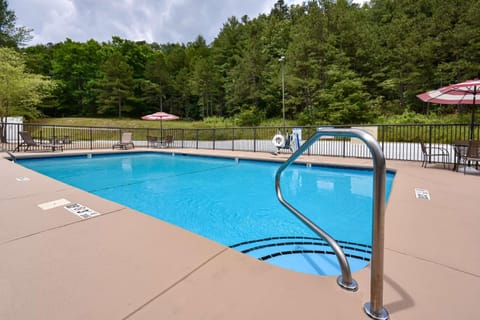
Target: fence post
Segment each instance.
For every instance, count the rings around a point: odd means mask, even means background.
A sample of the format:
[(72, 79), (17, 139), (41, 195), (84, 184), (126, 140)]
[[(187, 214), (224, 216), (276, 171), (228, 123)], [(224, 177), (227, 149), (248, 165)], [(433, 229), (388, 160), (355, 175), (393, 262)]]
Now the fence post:
[(201, 129), (195, 129), (196, 131), (196, 149), (198, 149), (199, 143), (199, 130)]
[(212, 129), (213, 133), (212, 135), (213, 143), (213, 150), (215, 150), (215, 146), (216, 140), (215, 142), (216, 136), (216, 128), (214, 128)]
[(254, 148), (254, 150), (252, 151), (256, 152), (257, 138), (257, 129), (255, 126), (253, 129), (254, 133), (253, 131)]
[(57, 137), (56, 136), (56, 125), (53, 125), (53, 131), (52, 129), (53, 133), (51, 143), (54, 144), (56, 144)]
[(91, 127), (89, 128), (90, 144), (90, 149), (93, 150), (93, 128)]
[(232, 151), (235, 151), (235, 145), (234, 147), (235, 143), (235, 128), (232, 128)]
[(385, 125), (383, 125), (381, 126), (380, 127), (382, 131), (381, 136), (381, 145), (382, 151), (384, 151), (385, 137)]
[(429, 125), (429, 140), (428, 138), (429, 144), (429, 157), (428, 162), (431, 163), (431, 157), (432, 141), (432, 133), (433, 129), (432, 125)]
[(182, 129), (181, 132), (181, 137), (182, 137), (181, 141), (182, 141), (181, 145), (182, 149), (184, 148), (185, 134), (185, 129)]

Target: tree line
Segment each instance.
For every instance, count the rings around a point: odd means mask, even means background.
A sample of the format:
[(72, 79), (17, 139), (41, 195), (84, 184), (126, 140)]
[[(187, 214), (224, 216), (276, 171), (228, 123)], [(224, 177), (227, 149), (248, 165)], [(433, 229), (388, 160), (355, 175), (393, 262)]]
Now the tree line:
[[(159, 44), (112, 37), (111, 41), (100, 43), (94, 39), (84, 42), (66, 41), (23, 47), (24, 42), (28, 42), (29, 29), (12, 27), (12, 21), (0, 13), (0, 26), (11, 24), (9, 28), (0, 27), (0, 47), (13, 47), (23, 60), (26, 73), (38, 75), (52, 82), (49, 93), (23, 111), (23, 115), (35, 117), (41, 114), (54, 117), (71, 116), (136, 117), (160, 110), (176, 114), (185, 119), (203, 119), (207, 117), (241, 117), (246, 125), (254, 125), (267, 118), (282, 117), (282, 83), (285, 89), (284, 102), (287, 119), (294, 119), (300, 124), (350, 124), (371, 123), (380, 117), (401, 114), (407, 111), (425, 112), (427, 107), (415, 97), (418, 93), (479, 76), (480, 66), (480, 0), (373, 0), (361, 6), (346, 0), (327, 0), (307, 1), (300, 5), (287, 6), (283, 0), (278, 0), (269, 13), (254, 17), (231, 17), (226, 21), (213, 42), (208, 45), (201, 35), (191, 42)], [(6, 0), (0, 0), (0, 12), (9, 12)], [(438, 110), (453, 111), (447, 108)]]

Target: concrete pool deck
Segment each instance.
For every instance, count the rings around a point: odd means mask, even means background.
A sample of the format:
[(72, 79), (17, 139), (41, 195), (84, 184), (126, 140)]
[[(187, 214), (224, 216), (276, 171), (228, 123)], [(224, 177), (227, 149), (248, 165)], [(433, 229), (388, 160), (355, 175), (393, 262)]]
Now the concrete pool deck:
[[(204, 238), (123, 206), (98, 197), (31, 171), (5, 159), (8, 155), (4, 153), (0, 155), (1, 192), (0, 199), (0, 319), (265, 319), (369, 319), (362, 310), (364, 303), (370, 300), (370, 269), (366, 268), (353, 274), (360, 286), (356, 293), (343, 290), (336, 284), (336, 277), (321, 277), (289, 271), (257, 260)], [(480, 285), (480, 175), (455, 172), (433, 164), (423, 169), (418, 162), (387, 161), (387, 166), (397, 172), (386, 213), (385, 248), (384, 305), (393, 319), (471, 319), (479, 317)], [(289, 156), (260, 153), (200, 150), (170, 149), (159, 151), (276, 160)], [(99, 216), (82, 220), (59, 204), (60, 199), (81, 204), (98, 212)], [(309, 162), (370, 165), (372, 160), (332, 158), (306, 156)], [(432, 200), (416, 199), (414, 188), (428, 189)], [(55, 153), (45, 152), (34, 155), (65, 155), (69, 152)], [(52, 208), (41, 209), (38, 205), (50, 203)], [(20, 157), (32, 153), (15, 153)]]

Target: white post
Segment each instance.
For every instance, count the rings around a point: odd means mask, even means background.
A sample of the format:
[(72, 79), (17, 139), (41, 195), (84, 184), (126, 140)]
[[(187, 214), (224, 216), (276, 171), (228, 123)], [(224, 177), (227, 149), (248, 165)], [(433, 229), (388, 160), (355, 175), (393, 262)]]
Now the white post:
[(285, 75), (284, 68), (285, 56), (281, 56), (279, 60), (281, 62), (282, 66), (282, 105), (283, 115), (283, 119), (284, 135), (286, 128), (285, 130), (286, 125), (285, 120), (285, 88), (284, 84), (285, 78), (284, 73)]

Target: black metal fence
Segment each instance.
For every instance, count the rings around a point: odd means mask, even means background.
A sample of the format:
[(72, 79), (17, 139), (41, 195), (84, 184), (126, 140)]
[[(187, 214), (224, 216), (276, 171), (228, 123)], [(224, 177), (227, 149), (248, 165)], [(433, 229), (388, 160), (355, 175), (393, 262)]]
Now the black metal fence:
[[(132, 139), (136, 147), (149, 147), (146, 136), (155, 136), (161, 139), (170, 135), (175, 138), (170, 147), (183, 148), (261, 152), (273, 152), (278, 151), (282, 153), (291, 152), (285, 149), (277, 150), (272, 143), (272, 139), (275, 134), (296, 131), (299, 135), (300, 143), (312, 136), (317, 127), (252, 127), (230, 128), (188, 129), (166, 129), (91, 127), (8, 123), (1, 125), (2, 135), (1, 149), (5, 151), (14, 152), (24, 150), (23, 141), (19, 136), (18, 131), (28, 131), (38, 145), (29, 147), (29, 151), (36, 151), (45, 150), (41, 145), (48, 144), (62, 144), (64, 150), (78, 150), (111, 149), (113, 144), (117, 143), (120, 139), (122, 132), (132, 132)], [(422, 161), (422, 154), (418, 138), (422, 139), (427, 146), (438, 146), (446, 148), (450, 153), (450, 163), (454, 163), (454, 151), (453, 144), (456, 140), (469, 140), (469, 124), (412, 124), (410, 125), (376, 125), (354, 126), (371, 132), (378, 140), (384, 152), (386, 159), (395, 160)], [(354, 139), (326, 137), (309, 147), (308, 154), (313, 155), (366, 158), (371, 156), (367, 147)], [(480, 140), (480, 125), (476, 124), (473, 135), (475, 140)], [(432, 162), (440, 160), (432, 158)], [(349, 126), (334, 126), (344, 128)]]

